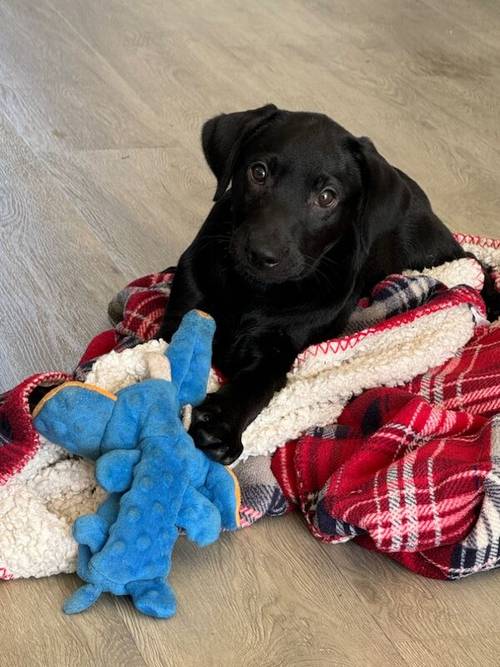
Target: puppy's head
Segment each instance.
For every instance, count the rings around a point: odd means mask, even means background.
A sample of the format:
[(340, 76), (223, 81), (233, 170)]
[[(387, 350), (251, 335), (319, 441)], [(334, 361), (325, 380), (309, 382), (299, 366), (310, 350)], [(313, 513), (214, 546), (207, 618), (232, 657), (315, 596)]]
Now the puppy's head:
[(342, 240), (352, 237), (353, 255), (369, 247), (371, 240), (394, 222), (398, 208), (404, 205), (404, 189), (398, 173), (378, 153), (371, 142), (364, 138), (358, 139), (328, 117), (321, 114), (283, 111), (271, 104), (257, 109), (221, 115), (210, 120), (203, 126), (202, 141), (205, 156), (218, 182), (214, 200), (221, 199), (230, 184), (234, 225), (231, 244), (236, 267), (242, 274), (262, 283), (270, 284), (302, 279), (314, 271), (324, 257)]

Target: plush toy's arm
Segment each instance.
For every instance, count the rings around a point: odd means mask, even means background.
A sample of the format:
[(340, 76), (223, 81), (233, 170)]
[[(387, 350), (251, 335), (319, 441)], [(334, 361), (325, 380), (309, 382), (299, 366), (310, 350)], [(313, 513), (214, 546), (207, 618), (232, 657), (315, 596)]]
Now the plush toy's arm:
[[(84, 515), (77, 518), (73, 527), (73, 534), (75, 539), (80, 545), (84, 545), (89, 548), (91, 553), (95, 553), (102, 548), (108, 536), (110, 526), (113, 524), (119, 511), (119, 502), (120, 498), (118, 494), (110, 494), (97, 511), (97, 513)], [(85, 579), (84, 573), (79, 572), (80, 576)]]
[(77, 382), (67, 382), (55, 388), (47, 394), (36, 407), (33, 413), (33, 423), (38, 432), (52, 442), (60, 445), (72, 453), (88, 458), (95, 459), (100, 455), (102, 438), (108, 422), (114, 409), (116, 398), (113, 394), (92, 386)]
[(168, 348), (167, 353), (171, 366), (173, 381), (178, 390), (179, 401), (181, 405), (189, 404), (198, 405), (203, 399), (205, 395), (211, 363), (212, 342), (215, 330), (215, 322), (209, 315), (200, 311), (194, 310), (187, 313), (184, 317)]
[(187, 488), (183, 498), (183, 502), (177, 518), (176, 525), (185, 530), (188, 538), (200, 546), (205, 546), (212, 543), (218, 538), (221, 528), (221, 518), (220, 513), (215, 505), (204, 495), (197, 491), (193, 486)]
[(127, 490), (131, 485), (133, 477), (133, 470), (142, 455), (139, 449), (115, 449), (99, 457), (96, 464), (96, 478), (99, 484), (108, 492), (122, 492)]
[(191, 437), (186, 431), (182, 431), (179, 436), (179, 441), (190, 453), (185, 462), (186, 470), (193, 486), (215, 506), (221, 515), (222, 527), (229, 530), (233, 530), (239, 527), (240, 487), (237, 479), (233, 472), (221, 464), (211, 460), (200, 450), (195, 448)]

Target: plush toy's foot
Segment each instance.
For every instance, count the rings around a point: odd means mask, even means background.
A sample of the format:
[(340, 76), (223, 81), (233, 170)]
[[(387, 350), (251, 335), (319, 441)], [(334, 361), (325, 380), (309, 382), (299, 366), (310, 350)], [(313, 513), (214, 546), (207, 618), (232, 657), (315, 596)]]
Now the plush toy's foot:
[(132, 598), (135, 607), (144, 614), (159, 618), (167, 618), (173, 616), (176, 610), (176, 602), (174, 594), (169, 585), (161, 578), (151, 580), (130, 582), (126, 587)]
[(95, 603), (101, 594), (101, 589), (92, 584), (87, 584), (78, 589), (73, 595), (64, 602), (63, 609), (66, 614), (73, 614), (82, 612)]

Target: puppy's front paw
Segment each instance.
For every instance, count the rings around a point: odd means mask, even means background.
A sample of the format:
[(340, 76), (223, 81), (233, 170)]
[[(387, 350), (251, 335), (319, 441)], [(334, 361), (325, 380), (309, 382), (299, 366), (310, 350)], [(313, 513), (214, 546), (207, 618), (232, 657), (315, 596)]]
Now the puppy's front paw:
[(229, 406), (225, 406), (223, 402), (217, 399), (217, 394), (212, 394), (201, 405), (193, 409), (191, 423), (189, 431), (197, 447), (212, 459), (227, 466), (239, 457), (243, 449), (240, 432), (236, 425), (230, 419)]

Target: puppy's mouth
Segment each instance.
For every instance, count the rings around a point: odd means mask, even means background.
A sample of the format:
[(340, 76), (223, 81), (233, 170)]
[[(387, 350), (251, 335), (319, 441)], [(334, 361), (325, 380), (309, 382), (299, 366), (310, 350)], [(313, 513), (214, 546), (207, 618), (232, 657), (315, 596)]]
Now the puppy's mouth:
[(249, 282), (264, 285), (275, 285), (287, 282), (302, 279), (304, 272), (303, 268), (293, 271), (280, 269), (279, 267), (269, 268), (258, 268), (254, 266), (249, 262), (245, 260), (235, 262), (235, 269), (239, 276)]

